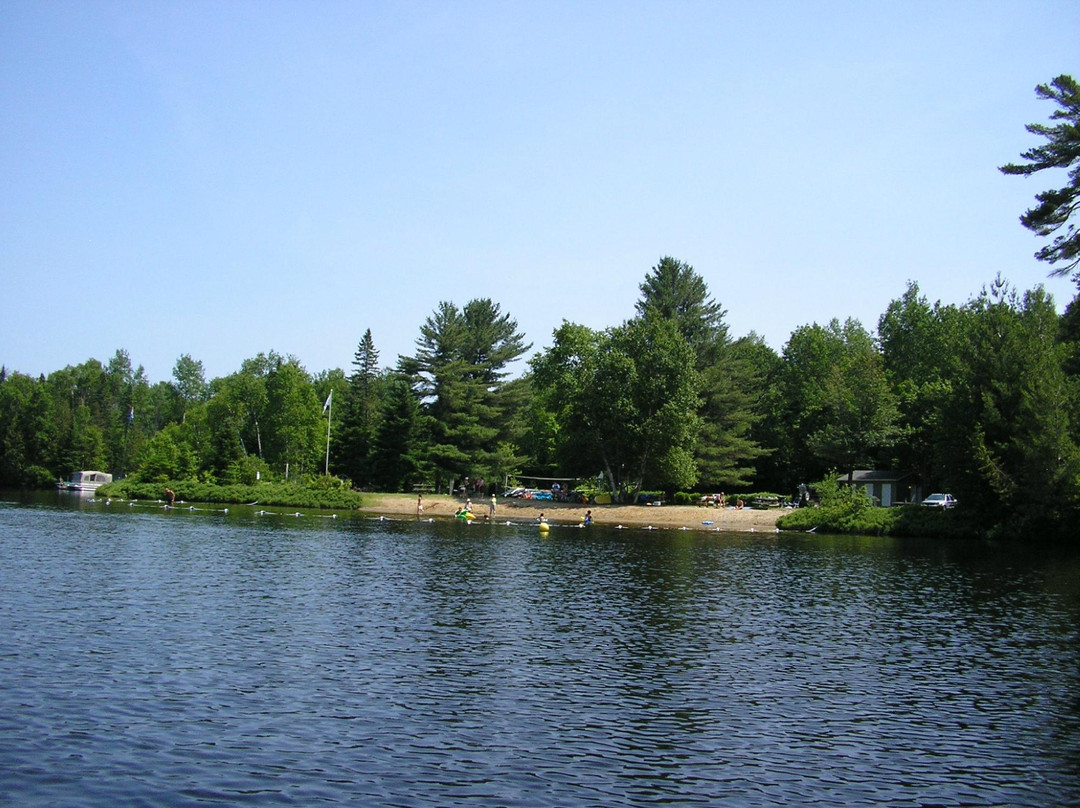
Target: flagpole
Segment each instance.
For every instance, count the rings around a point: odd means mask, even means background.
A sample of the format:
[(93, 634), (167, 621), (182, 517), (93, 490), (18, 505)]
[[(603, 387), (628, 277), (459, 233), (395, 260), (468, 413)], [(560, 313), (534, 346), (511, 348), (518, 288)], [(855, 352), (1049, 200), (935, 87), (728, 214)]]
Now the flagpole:
[(328, 476), (328, 470), (330, 446), (330, 434), (332, 414), (332, 389), (326, 403), (326, 408), (328, 413), (327, 436), (326, 450), (325, 469), (325, 475)]

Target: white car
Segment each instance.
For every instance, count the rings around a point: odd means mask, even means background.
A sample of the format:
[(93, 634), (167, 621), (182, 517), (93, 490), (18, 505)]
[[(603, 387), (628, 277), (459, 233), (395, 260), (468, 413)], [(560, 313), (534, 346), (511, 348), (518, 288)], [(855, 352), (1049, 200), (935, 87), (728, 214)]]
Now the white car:
[(922, 501), (921, 505), (928, 507), (945, 508), (954, 508), (957, 504), (957, 500), (952, 494), (934, 493), (929, 496)]

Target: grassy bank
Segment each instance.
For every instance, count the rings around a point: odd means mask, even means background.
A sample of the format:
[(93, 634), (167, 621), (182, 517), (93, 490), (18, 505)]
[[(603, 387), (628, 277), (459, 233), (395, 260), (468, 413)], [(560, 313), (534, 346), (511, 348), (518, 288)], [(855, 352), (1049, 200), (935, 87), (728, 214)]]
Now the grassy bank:
[(98, 496), (122, 499), (152, 501), (164, 500), (166, 487), (174, 492), (178, 501), (226, 504), (258, 503), (262, 505), (336, 509), (357, 509), (363, 505), (361, 494), (346, 487), (334, 478), (314, 478), (302, 483), (276, 482), (262, 482), (251, 485), (224, 485), (195, 481), (172, 481), (164, 483), (143, 483), (126, 480), (111, 483), (98, 489)]
[(977, 534), (955, 511), (921, 507), (917, 505), (886, 508), (839, 503), (799, 509), (789, 512), (778, 520), (778, 527), (783, 530), (815, 530), (822, 533), (894, 536), (958, 538), (974, 538)]
[(958, 511), (912, 505), (885, 508), (876, 506), (859, 486), (840, 486), (834, 473), (814, 485), (820, 500), (820, 506), (800, 508), (786, 514), (778, 520), (777, 525), (781, 530), (800, 531), (814, 530), (821, 533), (858, 535), (957, 538), (973, 538), (979, 535)]

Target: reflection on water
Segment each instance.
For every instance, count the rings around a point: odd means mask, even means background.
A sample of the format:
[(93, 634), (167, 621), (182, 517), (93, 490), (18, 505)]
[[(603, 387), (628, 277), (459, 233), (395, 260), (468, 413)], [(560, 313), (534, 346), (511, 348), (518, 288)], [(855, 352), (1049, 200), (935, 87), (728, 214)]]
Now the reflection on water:
[(532, 527), (259, 516), (239, 508), (226, 513), (139, 512), (84, 502), (80, 507), (0, 504), (0, 805), (255, 804), (630, 806), (664, 803), (746, 805), (1080, 805), (1080, 563), (1009, 547), (806, 536), (554, 528), (546, 539)]

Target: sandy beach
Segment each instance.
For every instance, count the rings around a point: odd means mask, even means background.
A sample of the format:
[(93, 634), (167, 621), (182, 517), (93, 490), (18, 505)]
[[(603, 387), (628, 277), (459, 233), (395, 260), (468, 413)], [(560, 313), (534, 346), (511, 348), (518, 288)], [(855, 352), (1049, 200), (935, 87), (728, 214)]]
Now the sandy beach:
[[(497, 502), (495, 520), (527, 521), (537, 519), (541, 513), (553, 524), (579, 524), (587, 511), (591, 509), (594, 523), (615, 526), (679, 529), (748, 531), (773, 531), (782, 510), (762, 510), (670, 505), (657, 506), (613, 505), (590, 506), (530, 500), (500, 498)], [(400, 494), (365, 494), (363, 512), (390, 516), (416, 516), (416, 496)], [(446, 495), (424, 495), (424, 518), (450, 518), (465, 501)], [(472, 510), (481, 518), (489, 511), (488, 499), (477, 499), (472, 502)]]

